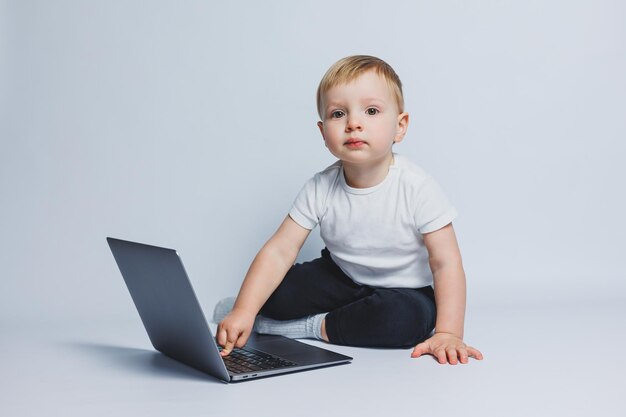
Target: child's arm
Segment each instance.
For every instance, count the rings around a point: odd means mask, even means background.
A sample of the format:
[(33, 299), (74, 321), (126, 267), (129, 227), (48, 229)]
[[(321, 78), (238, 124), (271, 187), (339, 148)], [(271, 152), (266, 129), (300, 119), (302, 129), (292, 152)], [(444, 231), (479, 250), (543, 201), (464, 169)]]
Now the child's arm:
[(280, 283), (295, 260), (310, 231), (304, 228), (287, 216), (276, 232), (261, 249), (250, 266), (240, 290), (232, 311), (218, 326), (217, 339), (218, 343), (223, 346), (222, 355), (226, 355), (232, 351), (233, 347), (243, 347), (247, 341), (253, 327), (255, 318), (261, 308)]
[(437, 316), (434, 335), (424, 342), (417, 345), (413, 350), (412, 357), (418, 357), (424, 354), (430, 354), (436, 357), (439, 363), (446, 363), (455, 364), (459, 361), (467, 364), (468, 356), (478, 359), (482, 359), (482, 354), (476, 349), (466, 345), (463, 341), (464, 321), (466, 298), (466, 284), (460, 251), (458, 245), (452, 223), (440, 229), (423, 235), (424, 241), (429, 253), (429, 261), (434, 279), (434, 287)]

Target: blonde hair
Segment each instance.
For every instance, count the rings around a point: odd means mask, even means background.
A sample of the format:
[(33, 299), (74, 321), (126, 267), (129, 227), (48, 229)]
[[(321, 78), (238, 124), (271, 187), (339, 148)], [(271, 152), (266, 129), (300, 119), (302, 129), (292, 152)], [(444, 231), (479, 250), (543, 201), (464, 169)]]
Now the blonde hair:
[(323, 119), (322, 102), (322, 96), (330, 89), (338, 85), (349, 83), (364, 73), (369, 70), (374, 70), (378, 75), (383, 77), (387, 82), (393, 93), (400, 113), (404, 112), (404, 102), (402, 90), (402, 84), (398, 76), (391, 66), (381, 59), (372, 56), (364, 55), (356, 55), (343, 58), (338, 61), (329, 68), (321, 80), (317, 90), (317, 108), (319, 116)]

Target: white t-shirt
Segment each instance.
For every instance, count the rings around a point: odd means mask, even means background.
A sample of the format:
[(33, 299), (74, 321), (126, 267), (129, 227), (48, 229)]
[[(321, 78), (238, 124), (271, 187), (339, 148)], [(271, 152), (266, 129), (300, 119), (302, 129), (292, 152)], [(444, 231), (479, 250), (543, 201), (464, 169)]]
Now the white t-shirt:
[(457, 212), (434, 179), (421, 168), (400, 155), (394, 154), (394, 162), (384, 180), (372, 188), (351, 188), (346, 182), (340, 160), (317, 174), (306, 183), (299, 193), (289, 213), (290, 217), (301, 226), (311, 230), (319, 224), (321, 237), (335, 262), (356, 283), (377, 287), (398, 288), (416, 288), (432, 285), (433, 279), (428, 260), (428, 251), (424, 244), (422, 234), (435, 231), (449, 224), (457, 216)]

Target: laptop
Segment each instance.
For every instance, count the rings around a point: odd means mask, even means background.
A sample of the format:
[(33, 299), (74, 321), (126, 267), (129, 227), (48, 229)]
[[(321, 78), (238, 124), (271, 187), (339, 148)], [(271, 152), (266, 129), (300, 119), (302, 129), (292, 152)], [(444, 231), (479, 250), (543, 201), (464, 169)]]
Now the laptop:
[(181, 258), (175, 250), (107, 237), (107, 241), (154, 348), (169, 357), (226, 382), (236, 382), (341, 364), (349, 363), (353, 358), (281, 336), (252, 333), (244, 349), (236, 349), (224, 358), (220, 354), (220, 349), (209, 327), (184, 268)]

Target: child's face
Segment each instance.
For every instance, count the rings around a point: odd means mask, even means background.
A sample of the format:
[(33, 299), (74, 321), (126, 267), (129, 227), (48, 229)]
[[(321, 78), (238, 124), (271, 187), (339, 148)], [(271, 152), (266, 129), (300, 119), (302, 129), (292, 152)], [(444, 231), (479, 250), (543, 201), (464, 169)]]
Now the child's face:
[(338, 85), (328, 90), (322, 97), (322, 111), (323, 121), (317, 122), (327, 147), (334, 156), (347, 163), (360, 164), (371, 162), (379, 162), (391, 157), (392, 145), (402, 140), (408, 126), (408, 113), (400, 113), (395, 97), (386, 80), (372, 70), (364, 73), (354, 80), (347, 84)]

